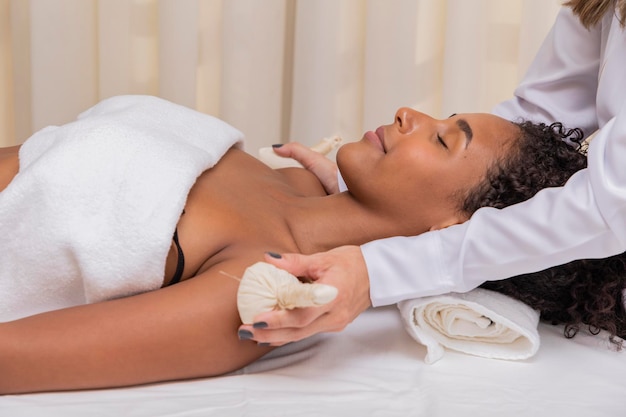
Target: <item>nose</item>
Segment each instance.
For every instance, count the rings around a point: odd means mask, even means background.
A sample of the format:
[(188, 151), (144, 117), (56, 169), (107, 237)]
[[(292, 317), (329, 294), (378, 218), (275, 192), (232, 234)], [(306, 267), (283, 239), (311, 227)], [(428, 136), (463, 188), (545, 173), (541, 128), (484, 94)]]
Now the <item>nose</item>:
[(401, 133), (409, 133), (428, 120), (432, 120), (433, 119), (423, 113), (417, 111), (413, 109), (407, 107), (403, 107), (398, 109), (395, 115), (395, 119), (394, 123), (397, 127)]

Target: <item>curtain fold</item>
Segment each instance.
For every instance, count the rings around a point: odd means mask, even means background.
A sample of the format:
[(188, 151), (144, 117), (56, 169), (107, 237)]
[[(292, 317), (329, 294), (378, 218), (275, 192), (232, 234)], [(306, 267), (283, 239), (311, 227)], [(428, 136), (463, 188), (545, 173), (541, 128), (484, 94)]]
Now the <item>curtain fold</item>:
[(339, 135), (360, 130), (362, 125), (364, 58), (364, 42), (366, 2), (358, 0), (321, 0), (313, 2), (300, 1), (296, 11), (295, 48), (293, 59), (294, 67), (290, 138), (310, 144), (326, 136)]
[(150, 0), (136, 1), (130, 2), (126, 0), (97, 1), (96, 43), (93, 47), (97, 54), (96, 58), (98, 65), (98, 99), (123, 94), (144, 94), (159, 95), (159, 38), (158, 21), (159, 17), (157, 3)]
[(0, 146), (4, 143), (8, 143), (10, 138), (15, 137), (15, 130), (14, 109), (12, 99), (14, 95), (13, 88), (13, 64), (11, 38), (10, 29), (9, 25), (11, 21), (9, 4), (9, 0), (0, 0), (0, 93), (0, 126)]
[(409, 106), (441, 118), (455, 112), (489, 111), (497, 102), (509, 97), (553, 22), (561, 1), (554, 0), (263, 0), (0, 0), (0, 146), (20, 143), (41, 127), (72, 121), (78, 113), (102, 99), (119, 94), (153, 94), (222, 118), (243, 131), (247, 138), (245, 150), (256, 155), (258, 148), (295, 139), (311, 146), (324, 137), (338, 134), (348, 141), (360, 139), (364, 131), (392, 121), (397, 107)]
[(394, 7), (389, 7), (389, 2), (385, 0), (369, 0), (368, 5), (366, 25), (364, 99), (364, 125), (370, 128), (392, 122), (396, 109), (404, 105), (438, 117), (441, 104), (441, 92), (443, 76), (443, 54), (445, 43), (445, 19), (446, 3), (438, 0), (424, 0), (420, 1), (404, 0), (394, 2)]

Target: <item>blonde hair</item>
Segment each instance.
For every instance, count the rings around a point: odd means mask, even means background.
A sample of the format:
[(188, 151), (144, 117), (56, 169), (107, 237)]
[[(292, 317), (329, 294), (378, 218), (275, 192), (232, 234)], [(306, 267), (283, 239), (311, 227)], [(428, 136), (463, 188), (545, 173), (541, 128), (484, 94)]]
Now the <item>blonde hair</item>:
[(569, 0), (563, 4), (572, 8), (574, 14), (578, 16), (582, 24), (588, 29), (597, 24), (604, 15), (608, 12), (609, 8), (613, 8), (617, 5), (621, 26), (624, 27), (626, 20), (626, 0)]

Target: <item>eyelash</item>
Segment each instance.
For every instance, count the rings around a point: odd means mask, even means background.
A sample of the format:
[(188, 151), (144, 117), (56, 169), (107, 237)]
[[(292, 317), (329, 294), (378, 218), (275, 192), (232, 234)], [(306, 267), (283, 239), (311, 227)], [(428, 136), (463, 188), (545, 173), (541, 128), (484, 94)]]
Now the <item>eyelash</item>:
[(448, 147), (439, 134), (437, 134), (437, 139), (442, 146), (446, 149), (448, 149)]

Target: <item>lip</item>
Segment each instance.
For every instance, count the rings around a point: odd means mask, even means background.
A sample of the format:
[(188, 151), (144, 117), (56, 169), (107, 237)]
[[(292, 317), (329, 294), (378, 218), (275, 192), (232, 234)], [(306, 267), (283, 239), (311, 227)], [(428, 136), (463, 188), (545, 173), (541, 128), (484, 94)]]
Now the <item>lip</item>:
[(382, 126), (373, 131), (369, 131), (365, 133), (364, 137), (378, 148), (384, 153), (386, 153), (384, 142), (384, 130)]
[(381, 126), (377, 128), (375, 132), (376, 134), (379, 138), (384, 152), (386, 153), (385, 139), (385, 135), (384, 128), (385, 127)]

